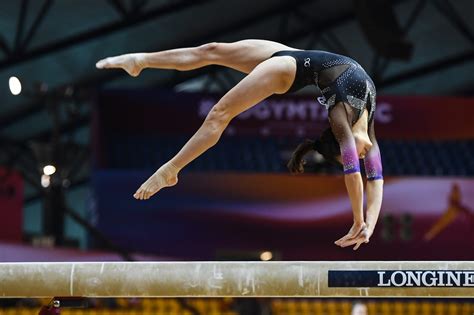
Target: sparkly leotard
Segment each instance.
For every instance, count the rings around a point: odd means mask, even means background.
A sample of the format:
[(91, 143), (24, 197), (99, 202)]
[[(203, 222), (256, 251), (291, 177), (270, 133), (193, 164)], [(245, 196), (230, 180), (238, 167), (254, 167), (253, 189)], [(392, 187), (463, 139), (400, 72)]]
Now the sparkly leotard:
[(375, 101), (376, 93), (374, 84), (372, 80), (361, 66), (355, 61), (348, 57), (328, 52), (315, 50), (306, 51), (302, 50), (276, 51), (272, 56), (291, 56), (296, 60), (297, 66), (297, 72), (293, 84), (287, 93), (294, 92), (308, 85), (314, 85), (321, 91), (322, 97), (318, 98), (318, 101), (329, 109), (339, 102), (345, 102), (355, 109), (358, 113), (354, 117), (355, 123), (367, 105), (370, 121), (373, 117), (375, 109)]
[[(374, 144), (364, 159), (366, 173), (369, 180), (382, 179), (382, 167), (379, 148), (376, 144), (373, 121), (376, 103), (376, 92), (374, 83), (362, 67), (355, 61), (348, 57), (328, 52), (315, 50), (287, 50), (274, 53), (271, 57), (290, 56), (296, 60), (297, 67), (294, 81), (287, 93), (294, 92), (308, 85), (315, 85), (321, 92), (322, 96), (317, 100), (328, 109), (332, 130), (340, 144), (344, 170), (346, 174), (360, 172), (359, 159), (355, 145), (354, 137), (352, 136), (350, 126), (347, 126), (347, 117), (352, 117), (352, 125), (362, 116), (364, 109), (368, 109), (369, 131), (369, 136)], [(350, 105), (351, 113), (343, 106), (343, 111), (337, 103), (342, 103)]]

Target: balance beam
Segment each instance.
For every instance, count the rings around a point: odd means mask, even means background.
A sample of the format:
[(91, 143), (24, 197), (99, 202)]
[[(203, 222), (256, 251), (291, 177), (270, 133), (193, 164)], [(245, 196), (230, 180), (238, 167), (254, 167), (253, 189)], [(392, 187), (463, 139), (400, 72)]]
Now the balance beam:
[(0, 263), (0, 297), (9, 298), (27, 297), (32, 298), (61, 296), (92, 297), (470, 297), (474, 296), (474, 262), (409, 262), (405, 261), (381, 262), (373, 261), (305, 262), (294, 261), (290, 262), (87, 262), (65, 263)]

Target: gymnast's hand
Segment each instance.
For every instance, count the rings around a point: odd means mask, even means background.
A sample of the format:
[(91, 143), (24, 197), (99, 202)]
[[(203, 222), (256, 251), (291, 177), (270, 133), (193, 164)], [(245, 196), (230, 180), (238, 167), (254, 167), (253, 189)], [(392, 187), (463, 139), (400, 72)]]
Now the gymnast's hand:
[(144, 68), (142, 55), (138, 53), (134, 54), (126, 54), (118, 56), (113, 57), (109, 57), (101, 60), (96, 63), (96, 68), (101, 69), (119, 68), (125, 70), (130, 76), (137, 77)]
[(344, 248), (356, 244), (356, 245), (353, 250), (357, 250), (360, 246), (361, 244), (369, 242), (370, 238), (373, 233), (370, 229), (366, 228), (360, 232), (358, 236), (352, 239), (349, 239), (339, 244), (339, 246)]
[(370, 237), (372, 234), (367, 227), (366, 223), (354, 223), (350, 230), (346, 235), (335, 242), (335, 244), (341, 247), (347, 247), (356, 244), (352, 250), (357, 250), (361, 244), (369, 242)]

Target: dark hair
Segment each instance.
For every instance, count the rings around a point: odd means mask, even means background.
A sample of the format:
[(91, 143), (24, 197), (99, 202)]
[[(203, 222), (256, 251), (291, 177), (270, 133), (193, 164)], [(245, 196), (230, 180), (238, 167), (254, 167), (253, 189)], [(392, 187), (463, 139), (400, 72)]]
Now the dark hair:
[(303, 158), (306, 154), (312, 150), (319, 152), (323, 156), (325, 160), (332, 163), (339, 164), (336, 157), (340, 155), (340, 149), (339, 144), (334, 135), (330, 127), (323, 131), (319, 139), (314, 140), (306, 139), (303, 143), (299, 144), (293, 153), (291, 158), (287, 165), (287, 166), (291, 173), (304, 173), (304, 167), (305, 161)]

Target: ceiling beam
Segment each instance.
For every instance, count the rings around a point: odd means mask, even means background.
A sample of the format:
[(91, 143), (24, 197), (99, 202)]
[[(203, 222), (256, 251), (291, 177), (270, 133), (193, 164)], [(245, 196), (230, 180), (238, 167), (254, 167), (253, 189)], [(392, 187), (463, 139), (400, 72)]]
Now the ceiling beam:
[(410, 70), (393, 75), (384, 79), (380, 82), (375, 82), (377, 89), (381, 89), (401, 83), (410, 80), (428, 75), (435, 72), (465, 63), (472, 62), (474, 59), (474, 50), (469, 50), (471, 51), (464, 52), (439, 60), (434, 61)]
[(209, 0), (194, 0), (192, 1), (182, 0), (180, 1), (173, 1), (158, 8), (152, 9), (143, 13), (136, 13), (128, 15), (118, 21), (106, 24), (100, 27), (53, 42), (19, 54), (12, 54), (0, 61), (0, 70), (2, 70), (39, 57), (88, 41), (107, 35), (114, 32), (150, 21), (164, 15), (169, 14), (211, 1)]

